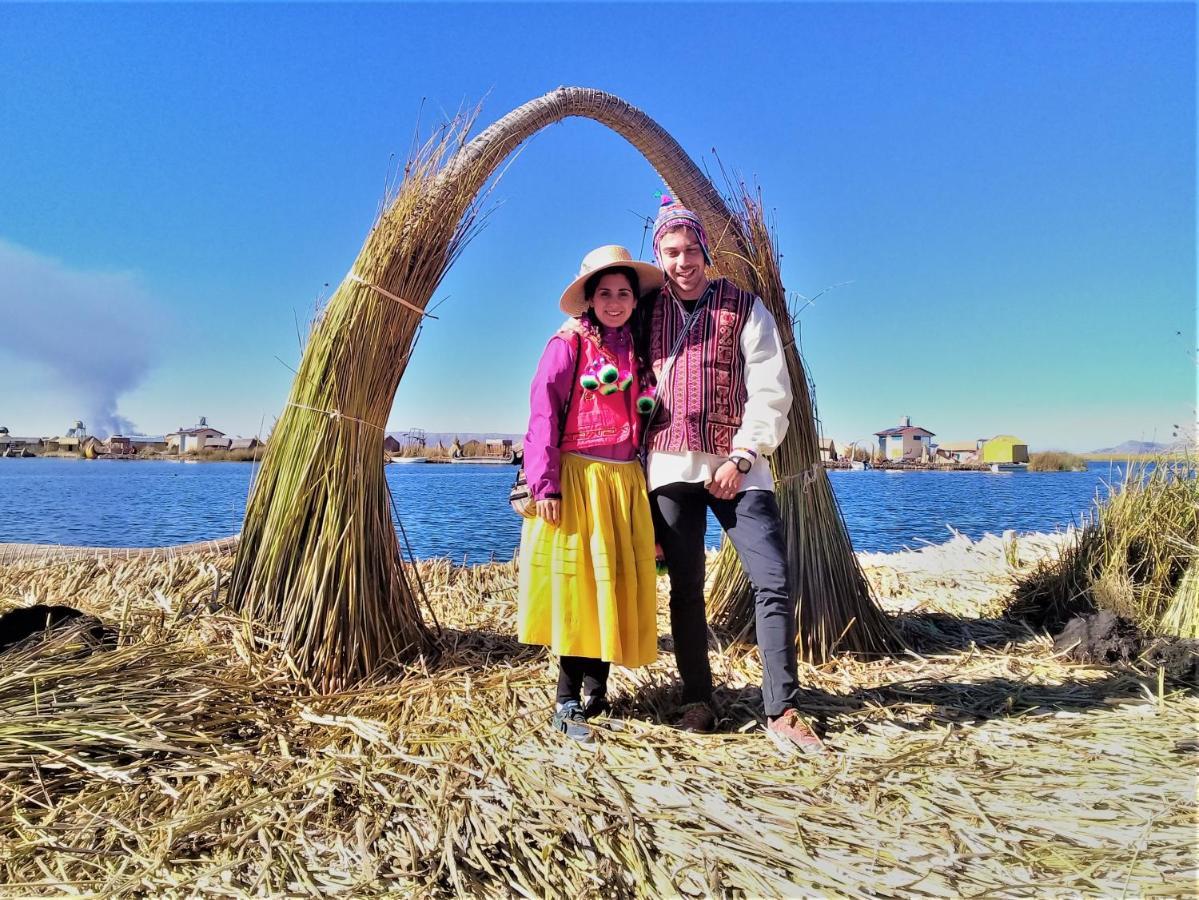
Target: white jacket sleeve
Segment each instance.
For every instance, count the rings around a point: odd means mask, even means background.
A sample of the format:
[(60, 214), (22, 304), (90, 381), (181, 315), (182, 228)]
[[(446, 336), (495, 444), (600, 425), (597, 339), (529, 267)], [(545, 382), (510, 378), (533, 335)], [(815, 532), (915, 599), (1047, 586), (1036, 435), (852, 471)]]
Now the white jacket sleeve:
[(788, 415), (792, 401), (790, 379), (778, 329), (773, 317), (760, 298), (756, 298), (741, 337), (741, 349), (745, 364), (745, 382), (747, 397), (741, 426), (733, 437), (733, 447), (751, 448), (761, 455), (771, 454), (786, 436), (789, 422)]

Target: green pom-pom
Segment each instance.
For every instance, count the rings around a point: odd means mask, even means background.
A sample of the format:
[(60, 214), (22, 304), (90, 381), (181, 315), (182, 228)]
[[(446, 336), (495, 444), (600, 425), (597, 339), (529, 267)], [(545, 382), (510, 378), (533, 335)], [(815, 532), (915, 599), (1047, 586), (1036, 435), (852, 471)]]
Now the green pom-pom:
[(600, 384), (596, 377), (590, 374), (584, 374), (580, 379), (580, 385), (586, 390), (593, 391), (599, 388)]
[(600, 368), (598, 373), (599, 380), (605, 384), (613, 384), (619, 379), (619, 372), (616, 366), (608, 362)]
[(619, 389), (623, 391), (627, 390), (633, 383), (633, 377), (631, 373), (625, 373), (625, 375), (618, 384)]
[(618, 387), (614, 384), (606, 384), (600, 389), (600, 393), (604, 395), (610, 395), (618, 391)]
[(647, 414), (652, 411), (654, 403), (653, 397), (649, 395), (643, 395), (637, 398), (637, 411), (643, 414)]

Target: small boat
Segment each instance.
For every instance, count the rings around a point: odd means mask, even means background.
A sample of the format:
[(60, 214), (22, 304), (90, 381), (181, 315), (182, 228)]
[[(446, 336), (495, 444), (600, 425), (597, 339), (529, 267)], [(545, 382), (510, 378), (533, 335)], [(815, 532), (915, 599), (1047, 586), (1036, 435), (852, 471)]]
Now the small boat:
[(864, 471), (867, 467), (866, 461), (851, 461), (849, 467), (850, 470), (855, 471)]
[(423, 464), (428, 462), (428, 458), (421, 456), (391, 456), (388, 462), (399, 464)]
[(517, 463), (517, 452), (521, 453), (523, 462), (523, 448), (514, 448), (512, 439), (488, 439), (483, 442), (483, 454), (467, 456), (463, 454), (463, 447), (456, 437), (451, 446), (450, 463), (457, 463), (513, 465)]
[(515, 454), (509, 454), (503, 457), (485, 456), (463, 456), (450, 458), (450, 463), (479, 464), (511, 465), (515, 464)]
[(1027, 469), (1027, 465), (1022, 463), (990, 463), (990, 472), (995, 473), (1019, 471), (1023, 471)]

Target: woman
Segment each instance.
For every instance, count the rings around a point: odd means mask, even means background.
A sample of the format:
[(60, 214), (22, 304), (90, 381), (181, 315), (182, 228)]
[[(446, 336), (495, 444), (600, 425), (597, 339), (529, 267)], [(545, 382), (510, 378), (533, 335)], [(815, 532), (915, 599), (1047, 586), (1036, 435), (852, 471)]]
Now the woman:
[(531, 385), (530, 419), (524, 445), (526, 478), (536, 503), (537, 516), (524, 521), (520, 552), (518, 640), (546, 646), (560, 656), (560, 675), (551, 726), (575, 740), (590, 742), (594, 735), (586, 720), (607, 708), (606, 693), (610, 664), (637, 667), (656, 660), (657, 647), (654, 539), (644, 475), (639, 461), (640, 411), (650, 406), (645, 363), (637, 358), (628, 324), (640, 293), (661, 287), (663, 275), (658, 267), (633, 260), (625, 247), (605, 246), (588, 253), (560, 301), (560, 308), (571, 317), (548, 342)]

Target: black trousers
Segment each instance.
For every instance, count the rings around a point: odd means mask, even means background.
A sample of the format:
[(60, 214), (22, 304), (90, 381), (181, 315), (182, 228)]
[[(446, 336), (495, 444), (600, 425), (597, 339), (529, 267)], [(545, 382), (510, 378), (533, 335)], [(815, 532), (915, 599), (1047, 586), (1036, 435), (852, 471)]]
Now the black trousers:
[(593, 698), (605, 698), (610, 667), (610, 663), (596, 658), (569, 656), (561, 656), (559, 660), (560, 664), (560, 673), (556, 699), (558, 704), (563, 704), (571, 700), (579, 701), (581, 693)]
[(713, 688), (707, 649), (707, 624), (704, 595), (706, 510), (710, 508), (732, 543), (755, 592), (755, 617), (757, 640), (763, 666), (763, 699), (766, 715), (773, 717), (796, 705), (797, 691), (796, 611), (790, 595), (781, 520), (773, 492), (760, 490), (744, 491), (729, 501), (713, 497), (701, 483), (676, 482), (654, 490), (649, 497), (657, 537), (669, 571), (671, 624), (676, 660), (683, 686), (685, 702), (710, 702)]

